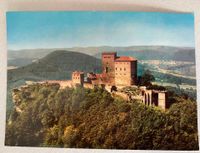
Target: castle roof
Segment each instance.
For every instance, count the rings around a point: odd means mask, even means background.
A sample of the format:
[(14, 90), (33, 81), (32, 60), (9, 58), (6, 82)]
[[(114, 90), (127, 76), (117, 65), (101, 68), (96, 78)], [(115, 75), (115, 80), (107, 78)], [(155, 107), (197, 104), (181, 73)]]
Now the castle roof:
[(117, 57), (115, 61), (119, 62), (118, 61), (120, 62), (121, 61), (137, 61), (137, 59), (132, 57), (126, 56), (119, 56), (121, 57)]
[(115, 52), (102, 52), (102, 55), (114, 55), (118, 53)]
[(71, 74), (76, 75), (84, 74), (84, 72), (80, 71), (75, 71)]
[(88, 77), (88, 78), (92, 79), (96, 79), (97, 77), (97, 75), (96, 74), (91, 72), (92, 73), (87, 73)]

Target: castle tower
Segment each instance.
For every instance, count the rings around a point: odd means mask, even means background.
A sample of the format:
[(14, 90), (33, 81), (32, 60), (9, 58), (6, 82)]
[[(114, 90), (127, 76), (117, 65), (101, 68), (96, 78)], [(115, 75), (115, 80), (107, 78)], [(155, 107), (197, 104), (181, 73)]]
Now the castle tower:
[(137, 79), (137, 59), (136, 59), (132, 57), (121, 56), (121, 57), (116, 58), (115, 63), (115, 85), (118, 86), (127, 86), (136, 85)]
[(84, 80), (84, 72), (78, 71), (74, 71), (72, 74), (72, 82), (75, 87), (75, 85), (79, 85), (83, 86)]
[(104, 74), (104, 76), (107, 76), (103, 78), (106, 80), (104, 80), (107, 84), (114, 85), (115, 77), (115, 60), (117, 55), (116, 52), (106, 52), (102, 53), (102, 74)]

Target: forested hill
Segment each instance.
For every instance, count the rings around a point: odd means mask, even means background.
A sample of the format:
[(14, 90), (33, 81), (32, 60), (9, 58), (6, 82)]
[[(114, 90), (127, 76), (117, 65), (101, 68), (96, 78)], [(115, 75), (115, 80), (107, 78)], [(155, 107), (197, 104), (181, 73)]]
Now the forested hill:
[(167, 112), (162, 111), (157, 108), (152, 108), (144, 105), (136, 101), (132, 101), (129, 103), (116, 97), (112, 98), (111, 94), (101, 88), (87, 89), (81, 87), (59, 90), (59, 85), (45, 85), (35, 84), (21, 90), (14, 90), (15, 100), (15, 105), (18, 109), (18, 111), (13, 109), (10, 119), (6, 127), (6, 145), (15, 146), (32, 146), (59, 147), (82, 148), (126, 149), (171, 150), (198, 150), (197, 116), (197, 106), (195, 102), (180, 96), (172, 96), (176, 101)]
[(33, 63), (26, 66), (21, 67), (17, 69), (8, 70), (8, 81), (14, 81), (20, 79), (27, 79), (31, 80), (38, 79), (69, 79), (71, 75), (71, 72), (77, 70), (88, 72), (92, 71), (95, 72), (99, 72), (101, 63), (99, 59), (97, 59), (94, 57), (81, 53), (80, 53), (61, 50), (59, 51), (55, 51), (49, 54), (43, 58)]
[(8, 117), (13, 106), (11, 95), (12, 88), (16, 88), (24, 84), (26, 80), (30, 80), (35, 81), (51, 79), (54, 80), (58, 79), (59, 80), (64, 80), (71, 79), (71, 75), (72, 71), (79, 70), (86, 72), (100, 72), (101, 68), (101, 63), (100, 59), (97, 59), (94, 57), (86, 54), (68, 51), (62, 50), (58, 50), (49, 54), (43, 58), (38, 60), (31, 64), (15, 69), (8, 70), (8, 82), (7, 103), (7, 117)]

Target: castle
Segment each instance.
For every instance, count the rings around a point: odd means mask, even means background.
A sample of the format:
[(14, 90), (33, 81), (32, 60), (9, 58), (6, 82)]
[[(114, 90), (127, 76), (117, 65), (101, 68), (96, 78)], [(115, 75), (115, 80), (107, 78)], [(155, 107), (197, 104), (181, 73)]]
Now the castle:
[(113, 86), (119, 87), (123, 87), (127, 86), (136, 85), (137, 79), (137, 59), (136, 59), (132, 57), (128, 57), (124, 56), (118, 57), (116, 52), (106, 52), (102, 53), (102, 73), (100, 74), (89, 73), (87, 77), (88, 81), (89, 82), (95, 85), (103, 85), (112, 87)]
[[(133, 57), (123, 56), (117, 56), (117, 52), (103, 52), (102, 55), (102, 73), (100, 74), (92, 73), (94, 72), (87, 73), (87, 75), (85, 78), (84, 72), (80, 71), (76, 71), (72, 72), (72, 75), (71, 80), (59, 81), (61, 80), (47, 80), (39, 82), (41, 83), (56, 83), (60, 85), (60, 88), (72, 87), (76, 87), (78, 85), (82, 86), (86, 88), (91, 88), (91, 89), (97, 86), (101, 87), (105, 89), (109, 92), (111, 92), (129, 101), (129, 100), (134, 99), (138, 99), (144, 103), (145, 105), (152, 106), (157, 106), (165, 110), (165, 109), (169, 107), (167, 101), (167, 96), (166, 91), (152, 90), (145, 89), (147, 88), (143, 86), (141, 87), (137, 87), (137, 59)], [(123, 93), (117, 90), (125, 87), (134, 87), (139, 89), (140, 90), (140, 94), (138, 96), (134, 96)]]

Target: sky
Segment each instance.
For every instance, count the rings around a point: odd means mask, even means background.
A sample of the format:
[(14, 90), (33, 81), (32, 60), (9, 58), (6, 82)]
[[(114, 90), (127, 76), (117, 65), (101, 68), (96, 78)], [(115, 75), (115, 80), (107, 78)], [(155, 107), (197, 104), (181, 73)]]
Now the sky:
[(88, 12), (80, 11), (68, 11), (64, 12), (7, 12), (7, 35), (8, 49), (16, 50), (23, 49), (46, 48), (62, 48), (77, 47), (100, 46), (115, 46), (154, 45), (179, 46), (182, 47), (194, 47), (194, 18), (193, 14), (164, 13), (148, 12), (98, 12), (92, 11)]

